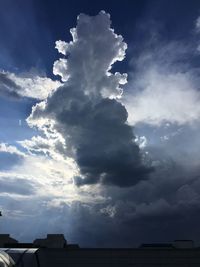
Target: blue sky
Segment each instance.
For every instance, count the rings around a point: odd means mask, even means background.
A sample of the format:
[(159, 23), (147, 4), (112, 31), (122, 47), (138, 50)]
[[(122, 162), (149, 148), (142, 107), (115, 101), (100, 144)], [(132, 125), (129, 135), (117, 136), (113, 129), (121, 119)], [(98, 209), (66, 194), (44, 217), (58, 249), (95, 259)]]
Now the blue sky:
[(128, 247), (137, 245), (143, 242), (169, 242), (175, 239), (193, 239), (198, 244), (200, 240), (199, 236), (200, 183), (199, 170), (200, 90), (199, 92), (200, 73), (200, 1), (127, 1), (74, 1), (2, 0), (0, 14), (0, 205), (3, 215), (0, 224), (0, 231), (9, 233), (21, 241), (31, 241), (48, 233), (64, 233), (67, 240), (78, 243), (82, 246), (117, 246)]

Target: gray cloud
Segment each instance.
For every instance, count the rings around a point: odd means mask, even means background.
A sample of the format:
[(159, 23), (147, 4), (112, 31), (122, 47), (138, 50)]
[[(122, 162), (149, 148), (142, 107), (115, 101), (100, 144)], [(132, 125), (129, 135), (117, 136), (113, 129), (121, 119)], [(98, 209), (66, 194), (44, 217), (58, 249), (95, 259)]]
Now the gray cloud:
[(0, 193), (16, 194), (21, 195), (30, 195), (34, 194), (35, 190), (35, 188), (34, 183), (28, 180), (23, 178), (11, 177), (7, 176), (9, 177), (0, 177)]
[(28, 119), (29, 125), (34, 125), (47, 132), (46, 123), (41, 126), (41, 119), (51, 120), (54, 130), (62, 134), (65, 139), (67, 148), (66, 155), (72, 156), (76, 161), (80, 170), (80, 176), (75, 178), (75, 183), (79, 185), (99, 183), (108, 184), (112, 184), (120, 186), (132, 186), (142, 179), (146, 179), (153, 169), (143, 165), (141, 154), (138, 146), (134, 141), (135, 138), (132, 132), (132, 128), (128, 125), (127, 120), (128, 114), (125, 107), (116, 99), (123, 93), (120, 86), (126, 83), (126, 74), (115, 73), (111, 73), (112, 63), (123, 60), (127, 46), (123, 41), (122, 36), (116, 34), (110, 27), (111, 22), (109, 15), (102, 11), (96, 16), (92, 17), (82, 14), (78, 18), (77, 27), (71, 30), (73, 40), (69, 44), (59, 41), (56, 45), (60, 53), (64, 53), (68, 57), (55, 62), (54, 67), (54, 74), (59, 74), (66, 83), (62, 86), (51, 96), (45, 101), (35, 106), (31, 115)]

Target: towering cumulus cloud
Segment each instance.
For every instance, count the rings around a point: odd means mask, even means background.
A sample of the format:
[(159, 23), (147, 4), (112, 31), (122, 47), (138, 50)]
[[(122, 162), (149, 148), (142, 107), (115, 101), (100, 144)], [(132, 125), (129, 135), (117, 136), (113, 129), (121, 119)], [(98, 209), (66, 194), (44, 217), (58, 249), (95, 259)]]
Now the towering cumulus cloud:
[(30, 125), (40, 127), (47, 135), (51, 131), (59, 133), (64, 137), (66, 147), (64, 153), (68, 156), (73, 157), (79, 168), (80, 175), (75, 177), (74, 180), (77, 185), (100, 183), (117, 185), (122, 187), (136, 184), (139, 180), (144, 179), (151, 170), (143, 165), (138, 145), (134, 141), (135, 138), (132, 132), (132, 128), (127, 124), (127, 119), (128, 115), (124, 106), (117, 99), (123, 94), (120, 85), (126, 84), (127, 74), (121, 74), (117, 72), (113, 74), (111, 70), (113, 63), (124, 59), (127, 46), (121, 35), (117, 35), (111, 27), (110, 15), (102, 11), (98, 15), (93, 17), (82, 14), (78, 16), (77, 27), (70, 30), (74, 41), (67, 43), (63, 41), (57, 41), (56, 46), (57, 50), (65, 56), (54, 63), (53, 71), (55, 75), (60, 75), (64, 84), (55, 91), (47, 100), (40, 103), (34, 107), (31, 115), (28, 119)]

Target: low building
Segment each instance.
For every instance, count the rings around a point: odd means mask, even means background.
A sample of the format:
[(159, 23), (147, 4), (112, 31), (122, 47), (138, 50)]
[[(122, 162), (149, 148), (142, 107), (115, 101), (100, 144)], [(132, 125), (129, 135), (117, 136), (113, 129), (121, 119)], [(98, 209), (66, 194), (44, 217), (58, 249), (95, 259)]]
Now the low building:
[(138, 267), (196, 267), (200, 266), (200, 247), (194, 247), (193, 241), (189, 240), (177, 240), (171, 243), (163, 243), (143, 244), (137, 248), (82, 248), (77, 245), (71, 245), (67, 243), (62, 235), (47, 235), (47, 237), (43, 239), (38, 239), (33, 242), (34, 248), (20, 248), (18, 243), (13, 244), (13, 248), (0, 248), (0, 267), (16, 265), (14, 266), (35, 267), (80, 267), (131, 267), (129, 266)]
[(13, 238), (11, 238), (9, 234), (0, 234), (0, 247), (5, 247), (8, 245), (6, 244), (10, 244), (14, 246), (19, 242)]
[(54, 248), (63, 248), (67, 246), (67, 241), (65, 239), (63, 234), (48, 234), (46, 238), (42, 239), (36, 239), (33, 243), (35, 247), (39, 247)]

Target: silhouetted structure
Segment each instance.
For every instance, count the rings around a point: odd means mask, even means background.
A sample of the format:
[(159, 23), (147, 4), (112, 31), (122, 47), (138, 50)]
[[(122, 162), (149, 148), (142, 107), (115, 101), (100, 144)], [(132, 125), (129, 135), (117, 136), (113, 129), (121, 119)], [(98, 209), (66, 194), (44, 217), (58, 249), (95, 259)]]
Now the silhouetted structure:
[(63, 248), (67, 246), (67, 241), (65, 239), (63, 234), (49, 234), (48, 233), (47, 238), (43, 239), (37, 239), (33, 242), (34, 246), (39, 247), (56, 248)]
[(9, 234), (0, 234), (0, 247), (6, 247), (10, 245), (13, 246), (18, 243), (18, 241), (12, 238), (11, 238)]
[(163, 243), (143, 244), (138, 248), (117, 249), (111, 248), (81, 248), (77, 245), (69, 245), (64, 238), (64, 236), (59, 234), (60, 235), (47, 235), (47, 237), (43, 239), (37, 239), (32, 243), (23, 243), (29, 246), (21, 248), (22, 243), (18, 243), (7, 235), (0, 235), (0, 242), (3, 243), (2, 240), (6, 240), (5, 236), (9, 237), (9, 240), (14, 242), (8, 244), (13, 247), (4, 247), (0, 249), (0, 267), (13, 266), (34, 267), (80, 267), (126, 267), (130, 266), (141, 267), (176, 267), (174, 266), (183, 267), (195, 267), (200, 266), (200, 247), (194, 247), (193, 240), (176, 240), (171, 243)]

